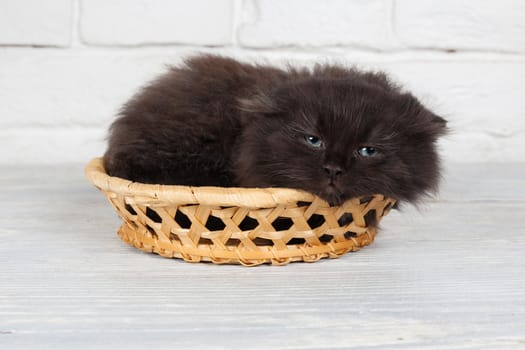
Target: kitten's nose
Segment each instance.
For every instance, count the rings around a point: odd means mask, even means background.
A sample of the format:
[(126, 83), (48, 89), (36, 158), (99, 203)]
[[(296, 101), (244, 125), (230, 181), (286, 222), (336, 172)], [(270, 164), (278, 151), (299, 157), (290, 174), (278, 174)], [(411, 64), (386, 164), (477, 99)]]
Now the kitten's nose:
[(340, 167), (336, 165), (332, 164), (325, 164), (323, 168), (326, 173), (332, 178), (334, 178), (342, 174), (343, 169)]

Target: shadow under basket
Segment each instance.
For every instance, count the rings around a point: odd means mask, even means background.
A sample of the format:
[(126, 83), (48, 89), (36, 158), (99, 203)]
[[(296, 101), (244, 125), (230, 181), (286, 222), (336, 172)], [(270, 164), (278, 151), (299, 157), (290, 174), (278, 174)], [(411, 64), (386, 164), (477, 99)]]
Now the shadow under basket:
[(238, 264), (253, 266), (267, 263), (282, 265), (297, 261), (313, 262), (325, 257), (336, 258), (350, 251), (355, 251), (371, 243), (377, 232), (377, 225), (383, 216), (387, 214), (395, 203), (394, 199), (378, 195), (350, 199), (339, 206), (331, 206), (325, 201), (313, 194), (298, 190), (283, 188), (234, 188), (144, 184), (109, 176), (105, 171), (101, 158), (95, 158), (86, 165), (85, 174), (89, 181), (103, 192), (124, 222), (117, 233), (122, 240), (146, 252), (153, 252), (168, 258), (181, 258), (189, 262), (211, 262), (219, 264)]

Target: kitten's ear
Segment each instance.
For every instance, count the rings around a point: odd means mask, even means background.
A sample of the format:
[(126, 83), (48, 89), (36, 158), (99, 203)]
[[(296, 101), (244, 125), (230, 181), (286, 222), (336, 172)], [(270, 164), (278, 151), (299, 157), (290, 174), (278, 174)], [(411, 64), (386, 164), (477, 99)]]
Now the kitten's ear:
[(448, 122), (443, 118), (435, 114), (430, 112), (431, 116), (431, 122), (434, 127), (434, 132), (435, 132), (437, 136), (442, 136), (448, 133), (449, 132), (449, 128), (447, 126)]
[(267, 93), (259, 92), (254, 95), (250, 97), (238, 99), (239, 107), (241, 111), (249, 113), (264, 114), (270, 114), (278, 112), (278, 108), (275, 100), (271, 98)]
[(446, 128), (448, 122), (443, 118), (437, 115), (432, 113), (432, 122), (435, 123), (440, 126)]

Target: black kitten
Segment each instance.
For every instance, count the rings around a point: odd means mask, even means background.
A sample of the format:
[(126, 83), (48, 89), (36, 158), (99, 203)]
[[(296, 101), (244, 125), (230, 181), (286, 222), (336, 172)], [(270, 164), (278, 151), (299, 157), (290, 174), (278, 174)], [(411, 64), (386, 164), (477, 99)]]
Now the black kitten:
[(279, 69), (274, 67), (241, 63), (229, 58), (206, 55), (190, 58), (181, 67), (175, 67), (145, 88), (125, 105), (111, 129), (108, 149), (104, 157), (105, 168), (110, 175), (146, 183), (255, 187), (288, 187), (302, 189), (316, 194), (333, 204), (338, 204), (351, 197), (378, 193), (401, 200), (412, 201), (436, 190), (439, 177), (439, 160), (435, 146), (436, 139), (447, 131), (446, 121), (430, 112), (412, 95), (392, 84), (384, 74), (364, 72), (333, 65), (317, 65), (312, 69), (298, 68)]

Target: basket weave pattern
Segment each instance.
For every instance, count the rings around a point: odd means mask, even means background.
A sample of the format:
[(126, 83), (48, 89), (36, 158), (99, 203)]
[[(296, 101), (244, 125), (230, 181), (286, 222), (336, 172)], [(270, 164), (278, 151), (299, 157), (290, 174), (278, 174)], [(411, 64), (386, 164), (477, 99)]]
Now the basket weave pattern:
[(89, 180), (106, 195), (112, 205), (124, 221), (118, 232), (122, 240), (142, 250), (171, 258), (181, 258), (189, 262), (209, 261), (215, 263), (238, 263), (249, 266), (267, 263), (282, 265), (295, 261), (313, 262), (326, 257), (334, 258), (372, 243), (377, 231), (376, 225), (396, 201), (381, 195), (350, 199), (340, 206), (331, 206), (319, 197), (303, 191), (279, 188), (260, 189), (176, 186), (142, 184), (108, 176), (105, 172), (100, 158), (95, 158), (86, 166), (85, 173)]

